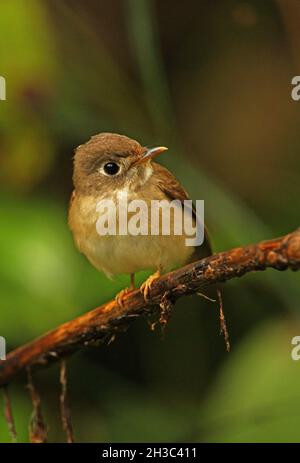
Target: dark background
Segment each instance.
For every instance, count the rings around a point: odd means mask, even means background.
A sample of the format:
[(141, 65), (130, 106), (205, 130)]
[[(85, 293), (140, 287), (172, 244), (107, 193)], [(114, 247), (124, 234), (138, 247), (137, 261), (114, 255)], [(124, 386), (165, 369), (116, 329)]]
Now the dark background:
[[(96, 271), (75, 248), (67, 224), (68, 201), (72, 188), (72, 157), (74, 148), (94, 134), (104, 131), (123, 133), (149, 146), (166, 145), (170, 149), (160, 160), (174, 172), (193, 198), (205, 200), (206, 219), (216, 251), (285, 234), (299, 226), (300, 158), (300, 104), (291, 99), (291, 78), (300, 74), (300, 6), (297, 0), (216, 1), (132, 0), (115, 1), (3, 0), (0, 6), (0, 74), (6, 78), (8, 100), (0, 102), (0, 289), (0, 335), (5, 336), (10, 350), (40, 334), (106, 301), (129, 283), (126, 275), (110, 281)], [(68, 360), (70, 400), (76, 441), (100, 441), (300, 441), (300, 364), (291, 360), (291, 337), (300, 335), (299, 312), (299, 274), (271, 271), (251, 274), (223, 286), (224, 304), (233, 352), (226, 354), (223, 338), (219, 336), (218, 305), (195, 296), (179, 300), (163, 339), (158, 328), (153, 334), (144, 318), (135, 322), (127, 332), (118, 336), (112, 344), (82, 351)], [(34, 375), (49, 428), (49, 441), (65, 440), (60, 423), (58, 369), (56, 365)], [(11, 387), (13, 409), (20, 441), (27, 441), (31, 405), (22, 376)], [(0, 441), (10, 441), (3, 414), (0, 418)]]

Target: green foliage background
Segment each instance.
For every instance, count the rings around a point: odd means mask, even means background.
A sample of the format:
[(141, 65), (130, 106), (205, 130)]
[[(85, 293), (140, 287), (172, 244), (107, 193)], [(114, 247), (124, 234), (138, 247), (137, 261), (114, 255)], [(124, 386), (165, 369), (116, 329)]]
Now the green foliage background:
[[(96, 271), (75, 249), (66, 221), (71, 186), (73, 148), (101, 130), (124, 133), (148, 145), (164, 144), (171, 149), (161, 161), (177, 175), (193, 198), (205, 199), (206, 217), (216, 251), (286, 233), (299, 226), (300, 161), (299, 150), (300, 105), (290, 100), (291, 78), (299, 73), (299, 38), (293, 27), (293, 18), (300, 14), (296, 3), (265, 0), (215, 2), (190, 0), (184, 2), (140, 0), (98, 1), (2, 0), (0, 8), (0, 73), (7, 81), (7, 101), (0, 101), (0, 290), (0, 334), (6, 338), (9, 350), (107, 300), (128, 283), (125, 275), (110, 281)], [(232, 353), (227, 354), (219, 331), (217, 306), (196, 296), (179, 301), (165, 336), (151, 332), (145, 320), (137, 321), (126, 334), (119, 335), (113, 344), (77, 353), (68, 362), (71, 407), (76, 441), (197, 441), (206, 442), (299, 441), (300, 410), (299, 406), (300, 364), (291, 360), (291, 338), (299, 334), (299, 274), (269, 271), (264, 274), (253, 274), (226, 284), (223, 293), (226, 314), (231, 336)], [(58, 366), (35, 374), (49, 428), (49, 441), (63, 441), (58, 402)], [(11, 394), (19, 441), (28, 441), (28, 424), (31, 408), (24, 376), (12, 383)], [(8, 442), (9, 437), (2, 410), (0, 418), (0, 442)]]

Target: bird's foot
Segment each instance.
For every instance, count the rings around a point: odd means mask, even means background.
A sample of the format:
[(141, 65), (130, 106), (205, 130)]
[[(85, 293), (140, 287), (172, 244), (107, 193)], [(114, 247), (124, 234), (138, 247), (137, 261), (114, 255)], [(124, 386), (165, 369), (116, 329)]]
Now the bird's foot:
[(161, 276), (161, 274), (160, 270), (158, 270), (153, 274), (141, 285), (140, 290), (143, 295), (146, 302), (148, 302), (150, 298), (150, 292), (153, 282)]
[(120, 308), (124, 308), (124, 297), (128, 295), (129, 293), (134, 291), (135, 289), (135, 282), (134, 273), (131, 273), (130, 276), (130, 287), (127, 287), (122, 290), (115, 296), (115, 300), (119, 306)]
[(126, 296), (131, 292), (135, 290), (132, 288), (128, 288), (128, 287), (123, 289), (115, 296), (115, 300), (119, 306), (119, 307), (123, 309), (124, 307), (124, 300), (125, 296)]

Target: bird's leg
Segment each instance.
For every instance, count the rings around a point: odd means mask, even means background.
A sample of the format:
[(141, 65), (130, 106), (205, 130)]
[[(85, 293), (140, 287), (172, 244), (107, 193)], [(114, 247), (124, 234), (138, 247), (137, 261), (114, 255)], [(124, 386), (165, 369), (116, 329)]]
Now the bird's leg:
[(119, 305), (122, 309), (124, 305), (124, 301), (123, 300), (126, 295), (131, 292), (134, 291), (135, 287), (135, 275), (136, 274), (132, 273), (130, 275), (130, 286), (120, 291), (115, 297), (115, 299), (118, 305)]
[(136, 274), (132, 273), (130, 275), (130, 287), (129, 287), (132, 292), (135, 288), (135, 275)]
[(161, 276), (161, 269), (159, 266), (159, 268), (154, 274), (150, 275), (146, 281), (141, 285), (140, 290), (143, 295), (146, 302), (148, 302), (150, 298), (149, 296), (152, 284), (153, 284), (153, 282)]

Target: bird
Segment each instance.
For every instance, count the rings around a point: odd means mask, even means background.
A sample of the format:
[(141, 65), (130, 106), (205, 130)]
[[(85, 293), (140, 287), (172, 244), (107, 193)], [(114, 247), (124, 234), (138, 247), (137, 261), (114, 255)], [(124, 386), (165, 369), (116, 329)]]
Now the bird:
[[(117, 201), (126, 194), (128, 201), (143, 200), (149, 206), (152, 200), (178, 201), (179, 207), (183, 207), (184, 201), (189, 199), (188, 193), (172, 173), (165, 167), (153, 160), (168, 149), (162, 146), (151, 148), (144, 147), (138, 142), (124, 135), (104, 132), (93, 136), (85, 143), (76, 148), (73, 160), (73, 179), (74, 189), (72, 193), (69, 208), (68, 221), (76, 246), (96, 269), (110, 277), (120, 274), (130, 274), (130, 286), (117, 293), (116, 301), (122, 306), (126, 294), (135, 289), (135, 273), (144, 270), (155, 272), (140, 287), (146, 301), (149, 299), (153, 281), (163, 273), (212, 254), (210, 242), (206, 227), (204, 243), (200, 246), (186, 246), (185, 234), (177, 235), (163, 235), (160, 227), (158, 235), (126, 234), (100, 235), (97, 230), (97, 222), (99, 215), (97, 204), (103, 200)], [(196, 221), (196, 212), (193, 208), (193, 220)]]

